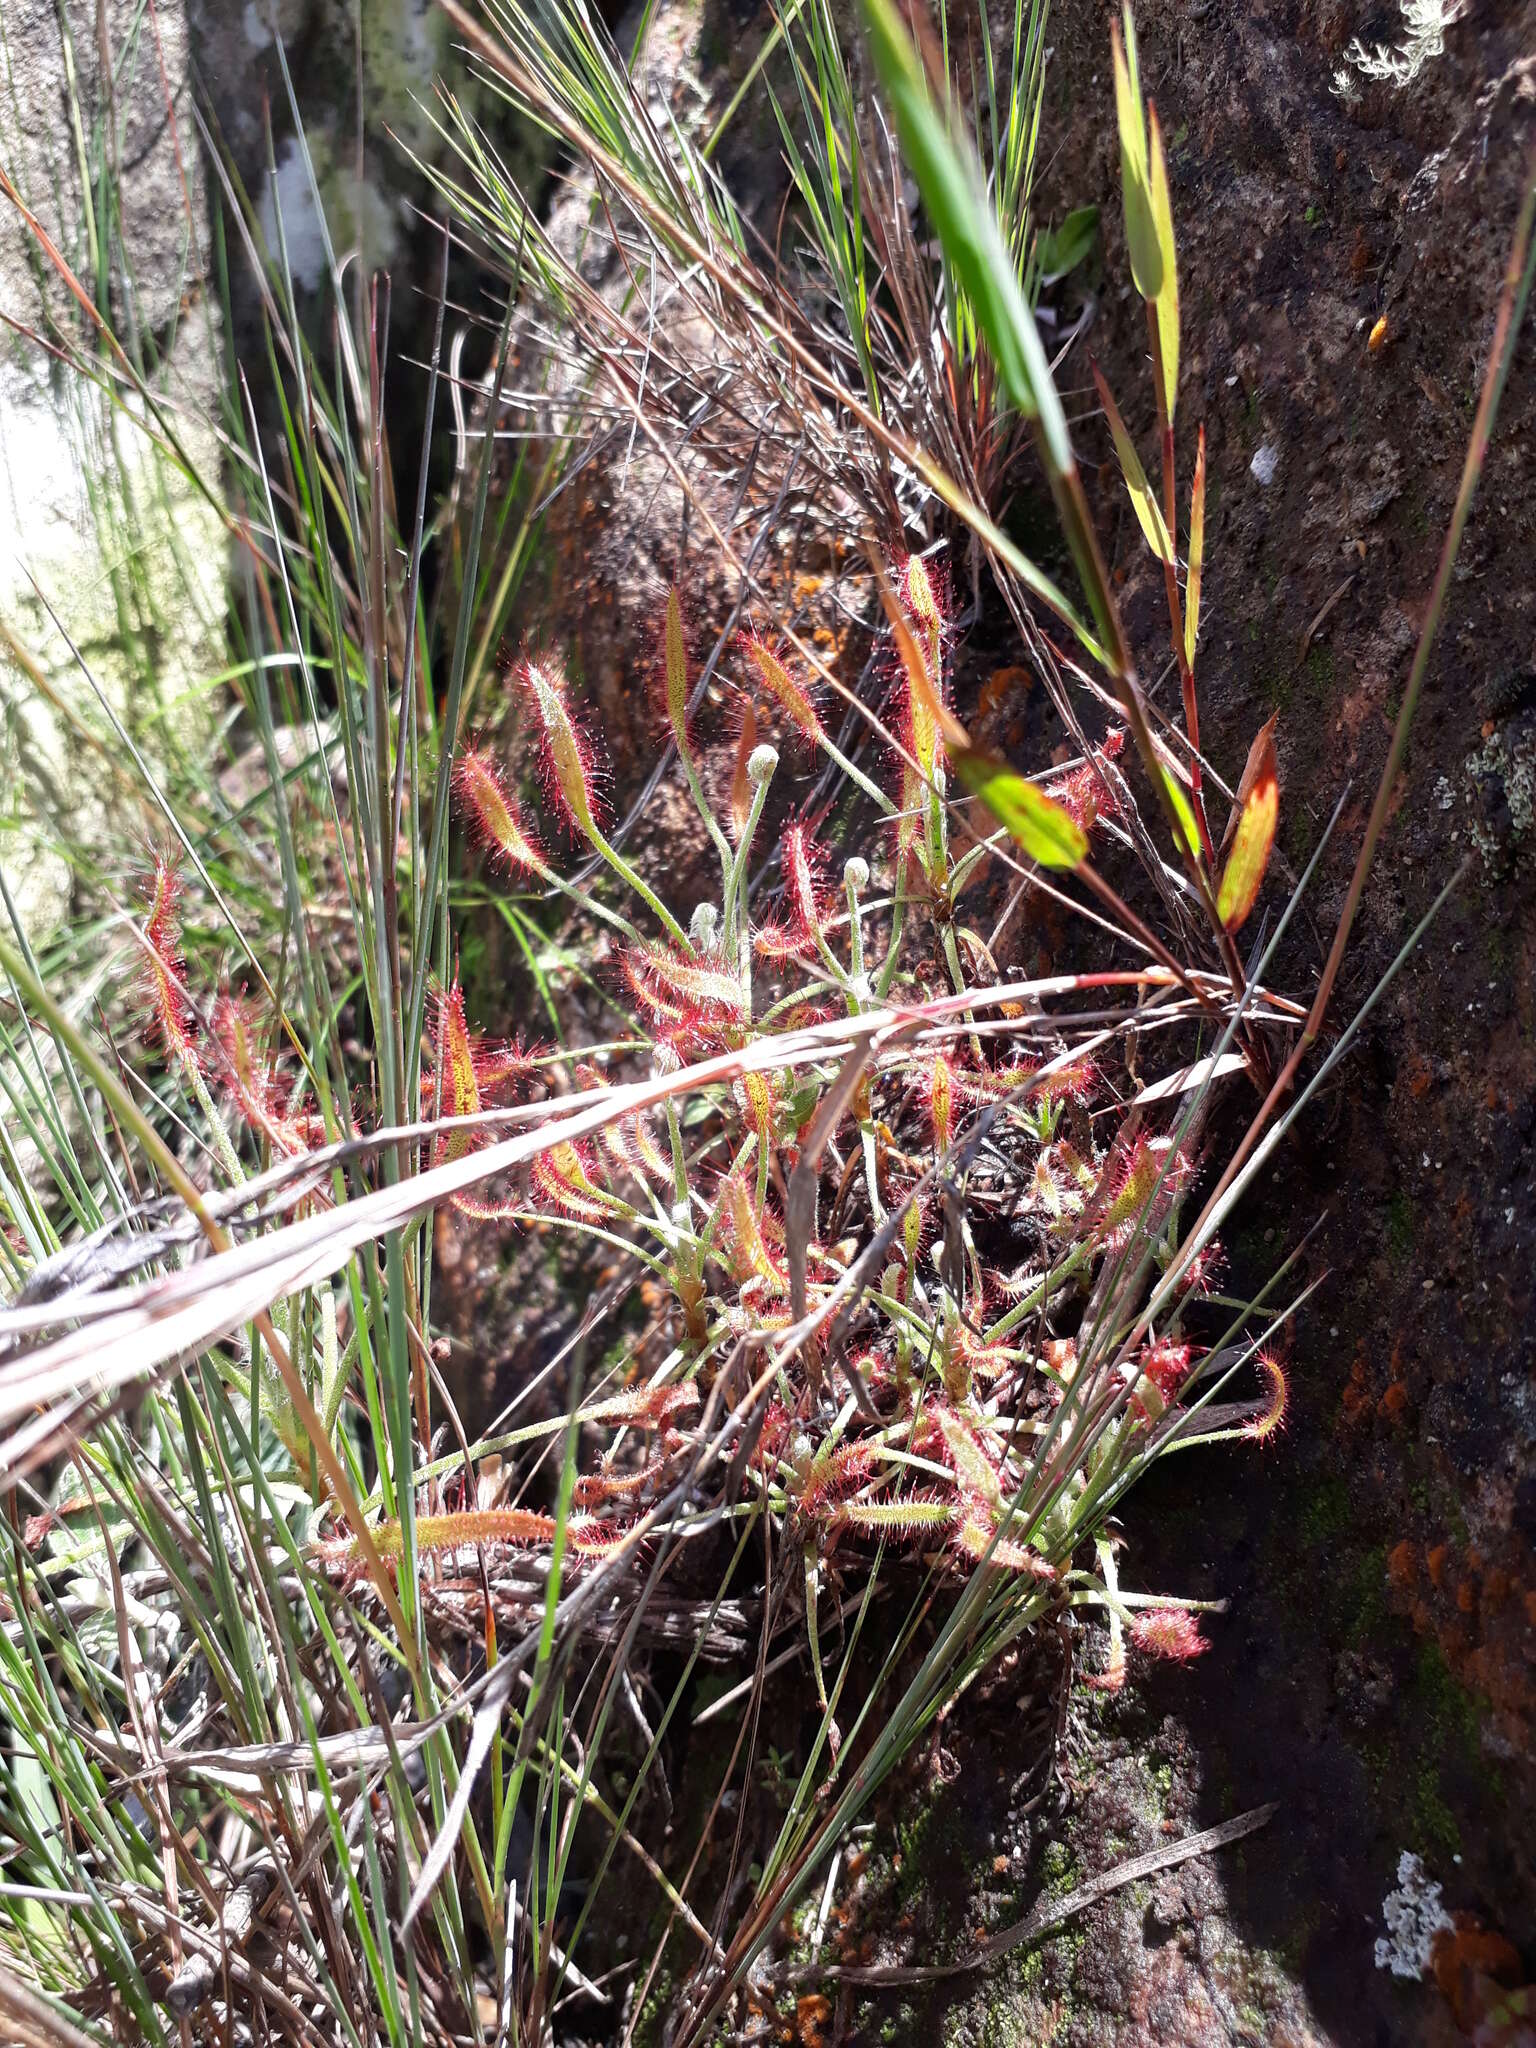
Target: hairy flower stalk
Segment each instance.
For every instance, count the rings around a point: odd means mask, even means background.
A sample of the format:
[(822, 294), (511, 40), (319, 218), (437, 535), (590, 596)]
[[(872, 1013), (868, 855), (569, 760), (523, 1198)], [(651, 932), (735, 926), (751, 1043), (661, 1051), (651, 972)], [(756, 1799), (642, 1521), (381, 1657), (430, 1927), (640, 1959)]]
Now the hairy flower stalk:
[[(675, 585), (669, 588), (664, 617), (662, 658), (664, 686), (669, 722), (695, 805), (715, 844), (722, 864), (722, 884), (727, 888), (733, 860), (733, 850), (706, 797), (688, 725), (690, 686), (687, 652), (680, 596)], [(732, 935), (727, 923), (726, 942), (729, 946)]]

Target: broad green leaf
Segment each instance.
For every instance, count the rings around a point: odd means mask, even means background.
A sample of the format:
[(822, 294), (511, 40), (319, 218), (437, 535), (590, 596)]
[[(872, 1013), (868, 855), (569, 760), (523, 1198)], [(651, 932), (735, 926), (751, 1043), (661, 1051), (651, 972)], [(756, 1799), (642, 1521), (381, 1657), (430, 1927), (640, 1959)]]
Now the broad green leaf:
[(1273, 740), (1267, 727), (1251, 789), (1244, 802), (1217, 898), (1217, 912), (1229, 933), (1240, 929), (1254, 906), (1269, 858), (1277, 825), (1279, 789)]
[(1163, 515), (1106, 381), (1095, 362), (1091, 367), (1102, 405), (1111, 429), (1117, 456), (1132, 504), (1147, 540), (1162, 561), (1171, 565), (1176, 561), (1173, 546)]
[(903, 153), (951, 268), (975, 314), (1010, 400), (1028, 417), (1040, 423), (1047, 458), (1060, 476), (1071, 472), (1073, 458), (1067, 424), (1042, 345), (970, 143), (953, 135), (931, 97), (918, 55), (889, 0), (861, 0), (872, 55), (898, 131)]
[(1126, 35), (1124, 47), (1113, 23), (1111, 28), (1117, 119), (1120, 145), (1124, 215), (1133, 279), (1142, 298), (1155, 301), (1162, 283), (1161, 251), (1154, 221), (1149, 178), (1145, 121), (1140, 94), (1133, 21), (1128, 6), (1125, 13)]
[(1187, 665), (1193, 670), (1197, 643), (1202, 581), (1206, 464), (1205, 434), (1203, 424), (1199, 432), (1197, 453), (1191, 493), (1189, 550), (1185, 608), (1185, 648)]
[(1162, 276), (1156, 296), (1156, 313), (1162, 361), (1167, 419), (1174, 419), (1179, 361), (1179, 307), (1175, 243), (1165, 153), (1155, 105), (1149, 109), (1150, 151), (1149, 191), (1153, 224), (1159, 246)]
[(1078, 866), (1088, 853), (1088, 838), (1070, 814), (1005, 762), (978, 749), (970, 748), (953, 754), (955, 766), (963, 785), (981, 800), (1031, 859), (1048, 868), (1072, 869)]
[(1165, 764), (1161, 763), (1164, 785), (1177, 818), (1180, 839), (1184, 848), (1195, 861), (1200, 860), (1202, 849), (1200, 835), (1193, 808), (1182, 784)]
[(1098, 233), (1099, 212), (1097, 206), (1087, 205), (1070, 211), (1058, 227), (1041, 235), (1036, 251), (1040, 283), (1049, 284), (1066, 276), (1088, 258)]

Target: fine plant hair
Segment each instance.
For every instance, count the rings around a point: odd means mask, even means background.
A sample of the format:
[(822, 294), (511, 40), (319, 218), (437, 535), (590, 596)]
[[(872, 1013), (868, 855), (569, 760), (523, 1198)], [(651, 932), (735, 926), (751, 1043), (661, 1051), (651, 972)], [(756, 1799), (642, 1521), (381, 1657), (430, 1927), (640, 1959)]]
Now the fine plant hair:
[[(583, 164), (627, 282), (606, 297), (524, 202), (446, 87), (454, 232), (501, 264), (507, 289), (478, 443), (436, 518), (396, 505), (388, 451), (389, 291), (327, 250), (336, 364), (307, 347), (286, 266), (230, 182), (228, 219), (263, 282), (280, 433), (264, 439), (235, 375), (220, 503), (241, 594), (234, 686), (260, 794), (210, 775), (148, 781), (141, 885), (99, 900), (103, 961), (80, 1002), (84, 947), (0, 936), (0, 1252), (10, 1297), (0, 1310), (2, 2014), (59, 2041), (541, 2042), (567, 2035), (702, 2043), (792, 2009), (807, 1968), (782, 1931), (912, 1749), (1011, 1648), (1065, 1645), (1064, 1679), (1114, 1691), (1138, 1658), (1201, 1655), (1200, 1602), (1129, 1590), (1115, 1512), (1152, 1462), (1201, 1445), (1255, 1457), (1284, 1427), (1298, 1246), (1249, 1300), (1224, 1292), (1218, 1232), (1426, 928), (1306, 1077), (1382, 830), (1530, 286), (1534, 179), (1522, 207), (1461, 488), (1392, 745), (1327, 961), (1309, 1005), (1274, 980), (1339, 811), (1288, 897), (1269, 873), (1282, 793), (1271, 727), (1227, 790), (1199, 742), (1205, 451), (1178, 473), (1178, 258), (1157, 114), (1143, 104), (1131, 16), (1112, 42), (1128, 253), (1152, 366), (1141, 408), (1098, 384), (1119, 470), (1166, 597), (1166, 643), (1133, 649), (1115, 600), (1030, 298), (1045, 265), (1028, 214), (1045, 10), (1021, 11), (1006, 62), (955, 83), (882, 0), (867, 0), (857, 57), (825, 8), (786, 16), (782, 131), (819, 295), (753, 245), (702, 145), (656, 124), (605, 34), (579, 6), (470, 15), (451, 4), (474, 61)], [(657, 753), (692, 809), (704, 900), (686, 906), (613, 815), (597, 718), (555, 646), (496, 660), (548, 491), (612, 436), (636, 437), (677, 481), (737, 608), (715, 647), (694, 643), (682, 577), (644, 621)], [(555, 1270), (582, 1300), (539, 1371), (517, 1358), (503, 1415), (473, 1434), (453, 1404), (436, 1335), (437, 1246), (468, 1231)], [(958, 615), (986, 571), (1076, 752), (1034, 775), (977, 743), (954, 701)], [(852, 691), (763, 567), (762, 530), (792, 499), (843, 543), (870, 688)], [(516, 934), (545, 1036), (498, 1039), (474, 1015), (476, 928), (497, 916)], [(995, 524), (1028, 450), (1052, 492), (1078, 593), (1044, 573)], [(175, 416), (96, 321), (76, 366), (106, 404), (175, 453)], [(1013, 976), (996, 959), (1013, 909), (1038, 895), (1075, 913), (1071, 963)], [(774, 1701), (813, 1727), (747, 1836)], [(667, 1768), (680, 1728), (710, 1716), (722, 1749), (690, 1748), (687, 1796)], [(446, 231), (425, 433), (437, 431), (445, 369)], [(1162, 716), (1140, 682), (1167, 645), (1181, 712)], [(519, 435), (512, 488), (493, 478), (500, 417)], [(792, 765), (818, 777), (798, 808), (784, 795)], [(727, 518), (712, 483), (747, 478)], [(1150, 475), (1129, 418), (1156, 431)]]

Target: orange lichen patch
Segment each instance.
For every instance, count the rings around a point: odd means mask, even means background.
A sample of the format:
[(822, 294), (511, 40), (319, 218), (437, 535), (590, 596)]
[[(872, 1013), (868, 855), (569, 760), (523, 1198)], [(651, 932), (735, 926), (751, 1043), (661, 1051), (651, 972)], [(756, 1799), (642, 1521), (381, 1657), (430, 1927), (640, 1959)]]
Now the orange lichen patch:
[(806, 2048), (820, 2048), (824, 2029), (830, 2022), (832, 2011), (831, 2001), (824, 1994), (805, 1994), (796, 2001), (795, 2037)]
[(1349, 1376), (1340, 1398), (1343, 1419), (1347, 1422), (1355, 1423), (1374, 1410), (1375, 1403), (1368, 1382), (1368, 1367), (1363, 1349), (1354, 1359)]
[(1419, 1054), (1415, 1054), (1405, 1063), (1401, 1077), (1402, 1083), (1414, 1100), (1421, 1100), (1432, 1085), (1433, 1077), (1427, 1061)]
[(1417, 1557), (1415, 1547), (1409, 1540), (1405, 1539), (1394, 1546), (1388, 1555), (1387, 1562), (1388, 1574), (1393, 1584), (1401, 1588), (1407, 1588), (1413, 1584), (1417, 1575)]
[(1456, 1593), (1456, 1603), (1461, 1612), (1469, 1614), (1476, 1610), (1478, 1599), (1476, 1585), (1469, 1579), (1464, 1579), (1458, 1585)]
[(1485, 1574), (1482, 1591), (1482, 1600), (1485, 1608), (1495, 1608), (1503, 1605), (1508, 1599), (1512, 1584), (1509, 1573), (1503, 1567), (1495, 1566)]
[(1486, 2015), (1488, 1981), (1507, 1990), (1522, 1986), (1525, 1976), (1521, 1955), (1511, 1942), (1497, 1931), (1483, 1927), (1468, 1915), (1457, 1915), (1457, 1926), (1436, 1936), (1431, 1953), (1431, 1965), (1437, 1985), (1454, 2010), (1458, 2025), (1469, 2034)]
[(1032, 690), (1035, 681), (1030, 671), (1021, 665), (1013, 664), (993, 669), (978, 697), (978, 712), (984, 716), (1003, 707), (1009, 700)]
[(1409, 1407), (1409, 1395), (1401, 1381), (1394, 1381), (1387, 1387), (1378, 1404), (1378, 1412), (1385, 1420), (1400, 1421)]
[(1437, 1590), (1444, 1590), (1446, 1569), (1450, 1554), (1450, 1547), (1444, 1543), (1431, 1548), (1427, 1553), (1426, 1562), (1431, 1581)]

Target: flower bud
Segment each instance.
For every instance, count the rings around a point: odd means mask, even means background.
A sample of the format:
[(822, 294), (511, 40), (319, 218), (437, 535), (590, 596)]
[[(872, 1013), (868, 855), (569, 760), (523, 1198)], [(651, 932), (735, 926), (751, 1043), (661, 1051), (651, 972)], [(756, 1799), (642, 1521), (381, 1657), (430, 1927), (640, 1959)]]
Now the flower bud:
[(754, 748), (747, 761), (747, 774), (754, 786), (765, 786), (775, 773), (779, 762), (779, 755), (777, 749), (766, 743)]

